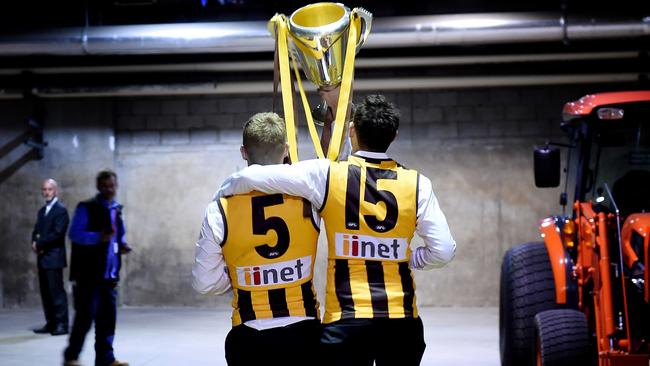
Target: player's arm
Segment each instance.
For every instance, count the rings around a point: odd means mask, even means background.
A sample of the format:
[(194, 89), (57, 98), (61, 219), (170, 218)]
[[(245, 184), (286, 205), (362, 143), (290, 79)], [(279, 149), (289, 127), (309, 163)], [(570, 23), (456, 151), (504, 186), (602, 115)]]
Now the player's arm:
[[(328, 106), (328, 110), (323, 121), (324, 125), (321, 134), (321, 146), (326, 155), (328, 150), (335, 124), (334, 122), (338, 108), (338, 102), (340, 94), (340, 86), (334, 87), (320, 87), (318, 90), (319, 95), (321, 96)], [(348, 124), (351, 120), (352, 112), (352, 104), (351, 102), (347, 104), (346, 115), (343, 123), (345, 124), (343, 134), (341, 135), (340, 148), (338, 160), (346, 160), (351, 151), (348, 132)]]
[(330, 160), (324, 159), (313, 159), (294, 163), (290, 165), (286, 164), (266, 165), (252, 165), (232, 175), (225, 180), (215, 197), (221, 197), (257, 191), (269, 194), (279, 193), (302, 197), (310, 201), (316, 208), (320, 208), (324, 199)]
[(195, 259), (192, 269), (192, 286), (198, 292), (204, 294), (216, 295), (223, 294), (231, 288), (231, 284), (221, 247), (224, 236), (224, 219), (219, 209), (217, 201), (213, 201), (208, 205), (202, 225), (198, 240), (196, 244)]
[(454, 258), (456, 249), (456, 243), (452, 236), (448, 225), (446, 219), (432, 190), (430, 179), (420, 175), (419, 179), (418, 214), (416, 232), (423, 239), (425, 246), (414, 249), (411, 259), (411, 266), (415, 269), (426, 270), (443, 267)]

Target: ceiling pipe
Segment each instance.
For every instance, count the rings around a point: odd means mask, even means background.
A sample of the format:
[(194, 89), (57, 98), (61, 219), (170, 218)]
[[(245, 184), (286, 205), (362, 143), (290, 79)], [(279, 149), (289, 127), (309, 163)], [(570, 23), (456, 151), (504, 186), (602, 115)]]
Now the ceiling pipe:
[[(634, 59), (639, 58), (639, 53), (631, 51), (623, 51), (619, 52), (591, 52), (535, 54), (460, 56), (389, 57), (375, 58), (358, 57), (355, 62), (355, 69), (399, 68), (445, 66), (498, 64), (507, 63), (558, 62), (601, 60), (611, 60)], [(263, 61), (216, 62), (140, 65), (90, 66), (44, 67), (0, 69), (0, 75), (18, 75), (24, 72), (29, 72), (36, 75), (69, 74), (133, 73), (170, 72), (196, 73), (203, 72), (230, 72), (273, 71), (273, 61)]]
[[(227, 53), (264, 52), (273, 50), (274, 44), (267, 30), (265, 21), (242, 21), (238, 22), (193, 23), (144, 25), (98, 26), (69, 28), (49, 30), (38, 33), (7, 35), (0, 37), (0, 56), (52, 55), (85, 55)], [(523, 13), (486, 13), (375, 18), (373, 29), (364, 48), (383, 48), (433, 46), (460, 46), (517, 43), (553, 42), (644, 37), (650, 35), (650, 17), (627, 21), (583, 19), (568, 20), (557, 14)]]
[[(363, 79), (355, 80), (355, 91), (378, 91), (454, 89), (489, 87), (535, 86), (549, 85), (607, 83), (624, 83), (635, 82), (639, 80), (640, 75), (636, 73), (604, 74), (596, 74), (568, 75), (564, 74), (542, 75), (533, 76), (529, 75), (450, 77), (387, 78), (377, 79)], [(248, 82), (199, 83), (191, 84), (169, 85), (140, 85), (109, 87), (53, 88), (36, 88), (32, 90), (34, 95), (45, 98), (76, 98), (99, 97), (134, 97), (157, 96), (257, 94), (272, 94), (272, 83), (259, 81)], [(315, 93), (315, 87), (309, 82), (304, 88), (311, 93)], [(5, 98), (20, 98), (20, 94), (7, 94)]]

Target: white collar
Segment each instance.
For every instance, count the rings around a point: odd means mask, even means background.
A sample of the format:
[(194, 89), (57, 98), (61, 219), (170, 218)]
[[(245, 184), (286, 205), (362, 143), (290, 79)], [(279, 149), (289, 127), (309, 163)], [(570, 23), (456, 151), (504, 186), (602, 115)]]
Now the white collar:
[(58, 197), (55, 196), (49, 203), (46, 203), (46, 206), (50, 207), (54, 205), (58, 200)]
[(384, 160), (389, 158), (386, 153), (380, 152), (373, 152), (361, 150), (356, 151), (353, 155), (374, 159), (380, 159)]

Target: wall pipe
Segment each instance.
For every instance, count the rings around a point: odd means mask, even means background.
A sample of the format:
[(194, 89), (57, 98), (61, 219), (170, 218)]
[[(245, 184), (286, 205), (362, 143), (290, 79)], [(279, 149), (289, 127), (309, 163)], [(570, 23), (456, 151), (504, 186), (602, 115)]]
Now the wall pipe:
[[(355, 69), (399, 68), (418, 67), (447, 66), (516, 63), (601, 60), (634, 59), (639, 58), (639, 52), (631, 51), (616, 51), (614, 52), (590, 52), (531, 54), (463, 56), (436, 56), (392, 57), (370, 58), (360, 57), (355, 60)], [(0, 75), (18, 75), (24, 72), (43, 75), (60, 74), (88, 74), (111, 73), (177, 72), (235, 72), (258, 71), (273, 71), (273, 60), (266, 61), (233, 61), (165, 64), (143, 65), (80, 66), (12, 68), (0, 69)]]
[[(273, 42), (267, 30), (265, 21), (241, 21), (234, 22), (192, 23), (144, 25), (99, 26), (64, 28), (32, 33), (7, 35), (0, 37), (0, 56), (52, 55), (115, 55), (221, 53), (272, 52)], [(517, 43), (553, 42), (636, 38), (650, 35), (650, 17), (633, 20), (613, 20), (577, 19), (564, 22), (560, 14), (534, 13), (485, 13), (481, 14), (466, 14), (411, 16), (376, 18), (373, 25), (373, 30), (365, 46), (369, 48), (382, 48), (436, 46), (460, 46)]]
[[(638, 81), (641, 75), (636, 73), (622, 73), (618, 74), (605, 73), (595, 74), (570, 75), (562, 74), (532, 76), (528, 75), (449, 77), (388, 78), (380, 79), (361, 79), (355, 80), (355, 91), (380, 91), (384, 92), (402, 90), (460, 89), (469, 88), (554, 85), (571, 84), (612, 83), (626, 83)], [(190, 84), (139, 85), (108, 87), (41, 88), (36, 88), (31, 91), (35, 96), (46, 98), (122, 97), (165, 96), (198, 95), (272, 94), (272, 82), (254, 81), (247, 82), (200, 83)], [(19, 94), (10, 94), (0, 95), (0, 99), (18, 99), (23, 97)], [(309, 92), (315, 92), (315, 88), (311, 83), (307, 83), (304, 88)]]

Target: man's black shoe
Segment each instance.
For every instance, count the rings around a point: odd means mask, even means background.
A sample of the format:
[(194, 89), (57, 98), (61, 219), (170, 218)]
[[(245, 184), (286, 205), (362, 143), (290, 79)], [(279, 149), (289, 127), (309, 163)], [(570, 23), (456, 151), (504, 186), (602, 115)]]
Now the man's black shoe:
[(50, 334), (54, 336), (68, 334), (68, 327), (63, 325), (58, 325), (52, 330)]
[(33, 328), (33, 332), (37, 334), (46, 334), (51, 332), (50, 328), (46, 325), (40, 328), (34, 329)]

